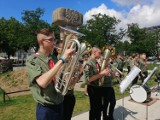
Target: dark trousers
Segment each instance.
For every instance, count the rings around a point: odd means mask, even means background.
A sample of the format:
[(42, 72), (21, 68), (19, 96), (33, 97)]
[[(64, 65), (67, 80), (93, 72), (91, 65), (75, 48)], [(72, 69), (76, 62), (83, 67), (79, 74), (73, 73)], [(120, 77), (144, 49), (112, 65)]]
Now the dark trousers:
[(101, 88), (102, 92), (101, 91), (102, 95), (102, 99), (103, 111), (102, 109), (103, 113), (103, 120), (113, 120), (114, 119), (113, 116), (114, 110), (116, 103), (115, 95), (114, 88), (112, 87), (105, 87)]
[(39, 120), (62, 120), (63, 112), (63, 107), (62, 103), (58, 105), (50, 105), (44, 106), (38, 103), (37, 105), (36, 112), (36, 119)]
[(90, 102), (90, 107), (89, 116), (89, 120), (101, 120), (101, 116), (102, 104), (101, 105), (102, 101), (102, 98), (100, 92), (100, 88), (99, 87), (95, 87), (90, 85), (89, 84), (87, 89), (88, 93)]
[(64, 112), (63, 116), (63, 120), (71, 120), (72, 114), (74, 109), (75, 103), (75, 97), (72, 93), (72, 95), (66, 95), (64, 96), (63, 107), (63, 114)]
[(132, 82), (132, 86), (136, 84), (137, 84), (139, 77), (138, 75)]
[[(148, 76), (148, 72), (146, 71), (142, 73), (140, 73), (141, 84), (142, 82), (143, 84), (144, 79)], [(142, 74), (143, 74), (143, 75), (142, 76)]]
[(127, 66), (128, 71), (127, 72), (128, 74), (131, 70), (131, 67), (129, 66)]

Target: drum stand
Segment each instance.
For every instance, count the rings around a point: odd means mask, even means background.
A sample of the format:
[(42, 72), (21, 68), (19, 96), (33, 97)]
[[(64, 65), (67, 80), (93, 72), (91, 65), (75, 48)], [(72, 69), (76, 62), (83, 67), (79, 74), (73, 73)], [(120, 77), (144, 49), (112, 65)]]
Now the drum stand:
[(146, 120), (148, 120), (148, 102), (147, 100), (146, 111)]
[(147, 102), (146, 107), (146, 120), (148, 120), (148, 104), (149, 100), (144, 101)]
[(156, 92), (156, 96), (160, 95), (160, 88), (159, 83), (160, 81), (158, 79), (158, 85), (156, 89), (157, 93)]
[[(124, 108), (124, 92), (122, 95), (122, 104), (123, 110)], [(122, 114), (122, 120), (124, 120), (124, 110), (120, 113)]]
[[(124, 110), (124, 93), (122, 93), (122, 106)], [(124, 120), (124, 111), (123, 109), (121, 113), (122, 115), (122, 120)], [(117, 79), (121, 82), (122, 81), (121, 78)]]

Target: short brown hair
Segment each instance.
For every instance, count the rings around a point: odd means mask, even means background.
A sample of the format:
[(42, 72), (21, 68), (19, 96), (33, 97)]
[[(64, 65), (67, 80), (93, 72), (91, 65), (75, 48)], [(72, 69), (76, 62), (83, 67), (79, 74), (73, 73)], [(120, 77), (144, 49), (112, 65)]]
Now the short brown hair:
[(54, 32), (49, 28), (44, 28), (39, 30), (35, 33), (38, 34), (42, 34), (48, 36), (52, 33)]

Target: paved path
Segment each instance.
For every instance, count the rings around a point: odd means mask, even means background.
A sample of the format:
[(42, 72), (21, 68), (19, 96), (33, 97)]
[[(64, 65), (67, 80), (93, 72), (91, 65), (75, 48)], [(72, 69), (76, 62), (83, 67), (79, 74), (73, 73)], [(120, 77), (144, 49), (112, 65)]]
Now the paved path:
[[(129, 96), (124, 98), (124, 99), (123, 99), (117, 100), (116, 107), (115, 106), (114, 116), (115, 120), (160, 120), (160, 93), (157, 97), (155, 91), (154, 93), (151, 93), (151, 97), (157, 99), (157, 101), (151, 105), (147, 107), (146, 105), (143, 105), (139, 103), (129, 101), (130, 99), (130, 97)], [(83, 113), (79, 115), (72, 117), (72, 120), (89, 120), (88, 116), (89, 116), (88, 112), (84, 112), (86, 113)], [(124, 116), (123, 118), (125, 119), (122, 119), (122, 114)], [(124, 100), (124, 107), (123, 104), (123, 100)]]

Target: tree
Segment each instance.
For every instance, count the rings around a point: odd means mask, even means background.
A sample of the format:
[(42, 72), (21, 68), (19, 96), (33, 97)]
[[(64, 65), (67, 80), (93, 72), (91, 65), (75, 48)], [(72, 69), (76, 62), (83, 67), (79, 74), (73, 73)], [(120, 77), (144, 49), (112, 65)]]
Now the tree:
[(110, 17), (104, 14), (105, 15), (103, 15), (99, 13), (100, 14), (94, 15), (93, 14), (93, 18), (89, 20), (88, 20), (86, 24), (80, 27), (79, 26), (79, 31), (85, 34), (86, 36), (81, 39), (84, 39), (89, 42), (92, 46), (95, 45), (99, 45), (97, 46), (102, 47), (107, 44), (111, 45), (115, 45), (122, 37), (122, 29), (120, 30), (121, 32), (117, 34), (116, 33), (116, 28), (115, 30), (116, 25), (121, 21), (119, 20), (118, 20), (114, 17)]
[(37, 52), (38, 48), (38, 47), (36, 35), (36, 31), (42, 28), (49, 28), (51, 27), (48, 23), (41, 19), (40, 19), (43, 15), (45, 11), (44, 9), (38, 8), (35, 10), (30, 10), (32, 11), (26, 10), (25, 9), (22, 13), (23, 17), (22, 15), (22, 21), (23, 19), (25, 29), (23, 30), (25, 31), (23, 35), (24, 40), (23, 40), (25, 47), (26, 50), (32, 47), (37, 49), (35, 49)]
[(154, 33), (148, 32), (146, 28), (139, 28), (138, 24), (133, 23), (128, 25), (128, 29), (127, 34), (128, 32), (128, 37), (129, 37), (131, 42), (130, 51), (134, 52), (141, 53), (145, 52), (147, 55), (151, 55), (152, 51), (154, 51), (156, 47), (156, 43), (154, 37)]
[(1, 18), (0, 21), (0, 36), (2, 51), (7, 53), (9, 59), (10, 57), (10, 55), (14, 55), (15, 51), (17, 50), (17, 46), (20, 33), (19, 31), (21, 28), (21, 26), (22, 24), (14, 18), (12, 17), (8, 20), (4, 19), (6, 18)]
[(129, 55), (131, 53), (130, 48), (131, 48), (131, 44), (127, 41), (121, 42), (122, 41), (119, 42), (115, 45), (116, 49), (116, 53), (120, 53), (119, 52), (121, 53), (125, 51), (125, 55)]

